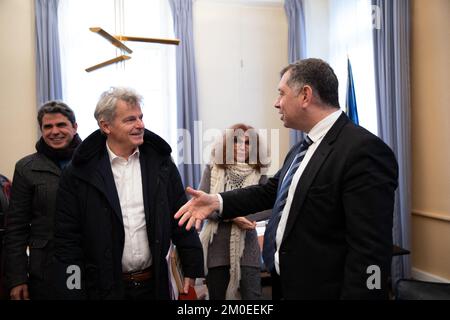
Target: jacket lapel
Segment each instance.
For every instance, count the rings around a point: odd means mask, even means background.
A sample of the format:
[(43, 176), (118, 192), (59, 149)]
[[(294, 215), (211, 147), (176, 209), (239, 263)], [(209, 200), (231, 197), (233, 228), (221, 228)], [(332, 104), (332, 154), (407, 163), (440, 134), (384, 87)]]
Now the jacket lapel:
[(145, 216), (147, 225), (152, 225), (150, 218), (151, 216), (151, 207), (148, 199), (153, 199), (153, 201), (157, 201), (156, 195), (157, 187), (157, 174), (158, 170), (157, 155), (148, 155), (149, 150), (144, 150), (144, 148), (140, 148), (140, 156), (139, 158), (141, 166), (141, 172), (143, 192), (143, 196)]
[[(114, 212), (122, 225), (123, 225), (123, 218), (121, 210), (120, 203), (114, 179), (110, 163), (107, 154), (103, 154), (100, 159), (98, 163), (96, 174), (97, 172), (99, 175), (96, 179), (94, 178), (92, 182), (105, 194), (108, 201)], [(98, 182), (103, 181), (103, 184)]]
[(97, 161), (93, 161), (85, 167), (74, 169), (74, 175), (96, 188), (104, 195), (112, 209), (122, 225), (123, 225), (123, 219), (119, 200), (108, 155), (107, 156), (106, 147), (104, 150), (99, 152), (99, 156)]
[(277, 189), (277, 193), (280, 189), (285, 176), (295, 157), (299, 152), (300, 151), (301, 143), (298, 143), (292, 147), (288, 155), (280, 172), (279, 181)]
[(343, 127), (348, 122), (348, 117), (343, 113), (333, 125), (323, 139), (318, 148), (317, 148), (302, 174), (296, 188), (285, 229), (282, 242), (284, 241), (291, 231), (295, 221), (300, 213), (302, 207), (308, 193), (308, 191), (317, 174), (327, 158), (329, 154), (333, 149), (333, 143), (337, 138)]

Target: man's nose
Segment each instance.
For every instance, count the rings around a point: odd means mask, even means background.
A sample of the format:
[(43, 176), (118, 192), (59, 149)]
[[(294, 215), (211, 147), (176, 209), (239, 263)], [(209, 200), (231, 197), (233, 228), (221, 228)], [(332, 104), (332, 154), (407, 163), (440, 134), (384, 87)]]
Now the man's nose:
[(145, 126), (143, 120), (144, 119), (138, 119), (136, 123), (136, 127), (139, 128), (144, 128)]
[(60, 133), (60, 129), (56, 126), (53, 126), (51, 129), (51, 133), (52, 135), (56, 135)]
[(280, 108), (280, 101), (279, 97), (277, 97), (274, 103), (274, 107), (278, 109)]

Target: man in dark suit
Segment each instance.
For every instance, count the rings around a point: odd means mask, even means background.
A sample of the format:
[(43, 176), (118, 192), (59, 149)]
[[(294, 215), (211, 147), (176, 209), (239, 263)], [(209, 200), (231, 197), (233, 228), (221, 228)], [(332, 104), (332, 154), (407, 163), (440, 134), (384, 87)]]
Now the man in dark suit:
[(282, 77), (278, 87), (279, 95), (275, 104), (286, 127), (304, 131), (307, 135), (304, 141), (294, 146), (287, 155), (283, 167), (266, 184), (213, 195), (187, 188), (193, 198), (176, 213), (175, 218), (181, 217), (179, 224), (187, 223), (188, 230), (194, 224), (198, 227), (200, 222), (212, 212), (218, 210), (224, 220), (239, 214), (244, 215), (272, 208), (273, 213), (265, 232), (263, 255), (267, 267), (271, 270), (274, 281), (274, 298), (291, 299), (382, 299), (388, 297), (388, 279), (391, 263), (394, 192), (397, 186), (398, 170), (397, 162), (390, 148), (377, 137), (361, 127), (354, 125), (339, 108), (338, 95), (338, 80), (332, 68), (324, 61), (317, 59), (306, 59), (286, 67), (281, 73)]

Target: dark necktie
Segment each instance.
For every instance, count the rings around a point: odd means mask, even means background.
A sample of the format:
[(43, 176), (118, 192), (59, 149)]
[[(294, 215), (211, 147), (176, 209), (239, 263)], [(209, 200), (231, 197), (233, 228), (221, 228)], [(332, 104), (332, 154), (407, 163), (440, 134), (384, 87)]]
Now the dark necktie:
[(288, 192), (294, 175), (301, 163), (306, 153), (308, 148), (313, 142), (307, 135), (302, 143), (299, 151), (292, 162), (290, 167), (287, 172), (277, 194), (271, 217), (265, 230), (264, 237), (263, 256), (264, 262), (269, 271), (274, 270), (274, 255), (276, 251), (276, 236), (278, 225), (280, 221), (287, 198)]

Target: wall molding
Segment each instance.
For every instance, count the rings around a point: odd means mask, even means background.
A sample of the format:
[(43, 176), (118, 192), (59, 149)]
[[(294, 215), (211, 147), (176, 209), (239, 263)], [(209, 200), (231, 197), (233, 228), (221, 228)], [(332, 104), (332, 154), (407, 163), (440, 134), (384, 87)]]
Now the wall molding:
[(441, 277), (435, 275), (416, 268), (412, 268), (411, 273), (412, 278), (413, 278), (417, 280), (434, 282), (443, 283), (450, 283), (450, 279), (448, 279)]
[(417, 216), (429, 218), (442, 221), (449, 222), (450, 222), (450, 215), (440, 213), (428, 212), (420, 210), (412, 210), (412, 215)]

